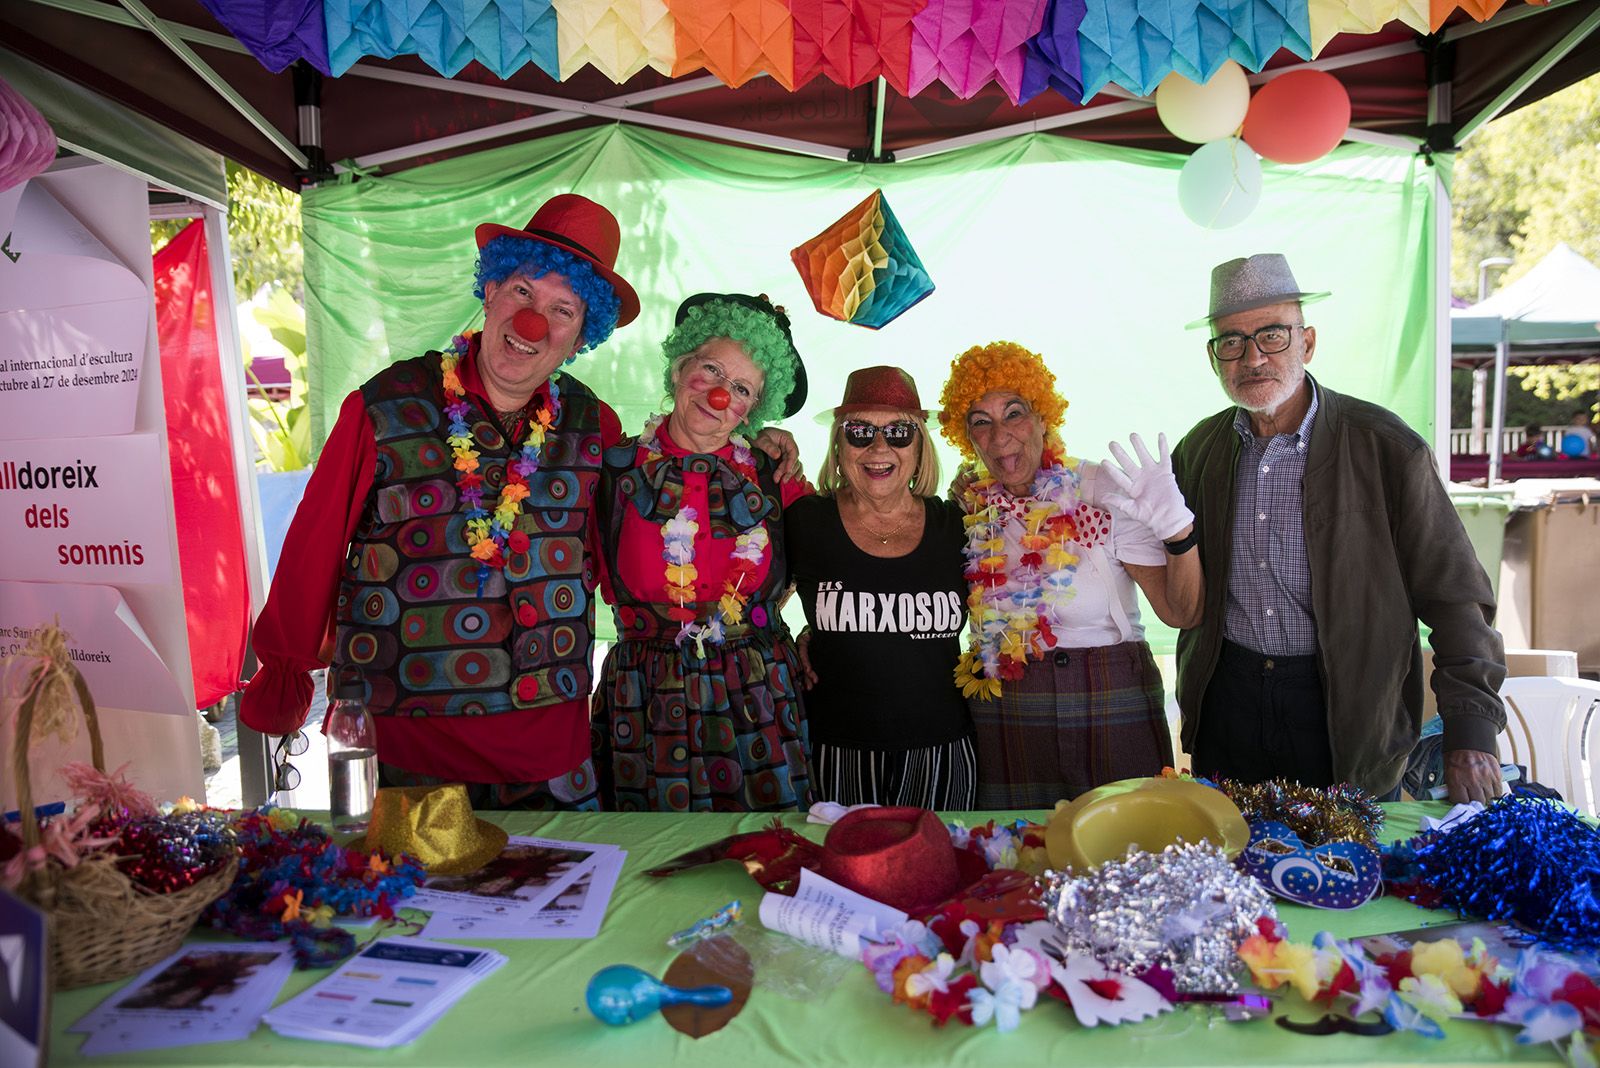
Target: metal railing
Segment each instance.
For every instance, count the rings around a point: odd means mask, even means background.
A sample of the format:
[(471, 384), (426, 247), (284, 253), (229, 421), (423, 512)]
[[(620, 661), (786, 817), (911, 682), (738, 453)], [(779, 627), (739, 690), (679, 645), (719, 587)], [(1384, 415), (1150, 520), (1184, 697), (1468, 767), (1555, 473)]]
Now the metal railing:
[[(1452, 428), (1449, 432), (1449, 449), (1451, 455), (1483, 454), (1487, 452), (1491, 433), (1487, 428), (1480, 433), (1481, 441), (1474, 447), (1474, 431), (1470, 428)], [(1524, 443), (1524, 430), (1507, 428), (1501, 434), (1501, 455), (1512, 455)], [(1541, 431), (1543, 439), (1552, 449), (1559, 450), (1565, 426), (1542, 426)]]

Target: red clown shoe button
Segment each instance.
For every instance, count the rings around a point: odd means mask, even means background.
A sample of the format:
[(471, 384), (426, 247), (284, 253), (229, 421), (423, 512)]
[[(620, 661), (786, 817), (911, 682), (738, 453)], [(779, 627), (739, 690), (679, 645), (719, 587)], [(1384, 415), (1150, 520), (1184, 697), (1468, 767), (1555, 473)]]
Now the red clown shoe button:
[(517, 622), (525, 627), (534, 627), (538, 621), (538, 614), (530, 602), (524, 601), (517, 608)]
[(531, 676), (526, 676), (518, 680), (516, 691), (518, 700), (524, 702), (532, 702), (537, 698), (539, 690), (538, 680)]

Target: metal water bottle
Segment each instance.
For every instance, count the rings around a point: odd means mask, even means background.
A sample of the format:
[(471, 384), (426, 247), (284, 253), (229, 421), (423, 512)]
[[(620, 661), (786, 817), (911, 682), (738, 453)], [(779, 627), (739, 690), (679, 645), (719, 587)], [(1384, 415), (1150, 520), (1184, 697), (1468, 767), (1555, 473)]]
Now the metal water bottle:
[(328, 715), (325, 730), (328, 753), (331, 822), (336, 832), (358, 832), (366, 829), (377, 791), (378, 772), (374, 720), (365, 705), (365, 686), (359, 679), (341, 681)]

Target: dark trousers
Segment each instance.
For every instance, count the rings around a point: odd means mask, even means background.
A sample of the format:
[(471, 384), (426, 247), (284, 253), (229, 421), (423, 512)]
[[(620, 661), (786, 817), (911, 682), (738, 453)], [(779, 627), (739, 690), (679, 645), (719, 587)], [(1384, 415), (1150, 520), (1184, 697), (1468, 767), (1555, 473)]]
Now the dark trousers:
[(1224, 640), (1218, 664), (1204, 695), (1193, 756), (1195, 771), (1202, 776), (1250, 782), (1287, 778), (1313, 787), (1334, 785), (1327, 713), (1315, 656), (1269, 657)]

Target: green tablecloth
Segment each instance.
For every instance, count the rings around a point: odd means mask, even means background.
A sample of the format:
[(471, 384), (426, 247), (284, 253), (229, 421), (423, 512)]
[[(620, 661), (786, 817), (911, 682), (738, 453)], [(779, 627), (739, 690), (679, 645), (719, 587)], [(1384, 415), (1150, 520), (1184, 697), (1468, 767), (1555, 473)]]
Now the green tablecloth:
[[(938, 1030), (929, 1017), (893, 1003), (862, 966), (852, 966), (835, 988), (813, 1001), (792, 1001), (757, 987), (744, 1011), (721, 1031), (696, 1041), (674, 1031), (658, 1017), (624, 1028), (606, 1028), (587, 1012), (583, 994), (589, 978), (604, 965), (628, 962), (660, 975), (676, 954), (663, 940), (734, 898), (744, 900), (751, 921), (761, 890), (736, 864), (719, 864), (653, 880), (644, 871), (681, 852), (732, 833), (760, 829), (772, 816), (485, 813), (514, 833), (619, 845), (629, 853), (600, 936), (592, 940), (491, 942), (511, 959), (412, 1045), (384, 1051), (282, 1038), (261, 1026), (248, 1041), (94, 1058), (77, 1057), (81, 1037), (64, 1029), (117, 988), (109, 985), (62, 993), (54, 997), (50, 1064), (269, 1066), (501, 1066), (545, 1065), (642, 1068), (654, 1065), (744, 1068), (772, 1065), (1069, 1065), (1468, 1064), (1557, 1060), (1554, 1049), (1517, 1046), (1512, 1027), (1453, 1021), (1441, 1042), (1414, 1035), (1304, 1037), (1267, 1022), (1226, 1023), (1205, 1007), (1191, 1006), (1136, 1025), (1084, 1029), (1065, 1005), (1043, 998), (1012, 1033), (953, 1025)], [(1280, 903), (1280, 914), (1295, 940), (1307, 941), (1321, 928), (1348, 937), (1453, 921), (1454, 915), (1424, 911), (1392, 897), (1351, 912), (1323, 912)], [(1446, 805), (1389, 805), (1388, 838), (1414, 834), (1422, 813), (1442, 814)], [(287, 999), (327, 973), (296, 971), (282, 993)], [(1279, 1004), (1297, 1018), (1316, 1019), (1320, 1014), (1290, 994)]]

